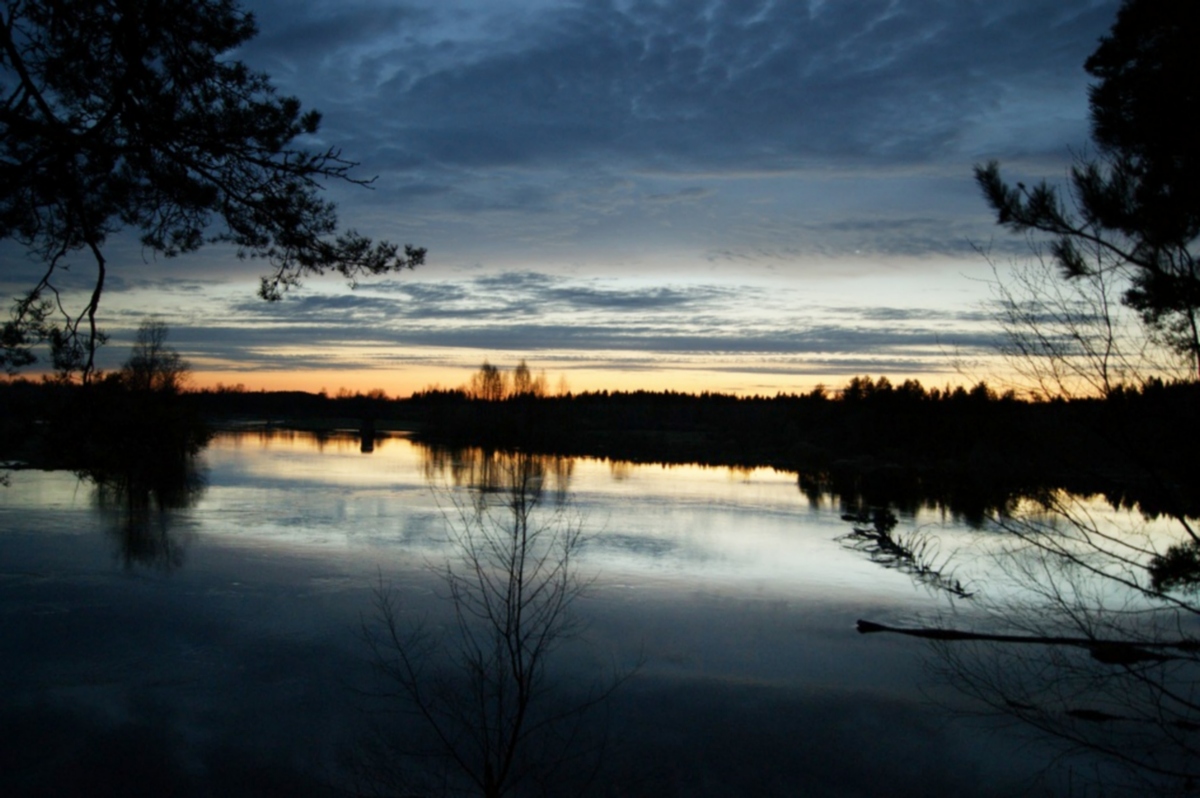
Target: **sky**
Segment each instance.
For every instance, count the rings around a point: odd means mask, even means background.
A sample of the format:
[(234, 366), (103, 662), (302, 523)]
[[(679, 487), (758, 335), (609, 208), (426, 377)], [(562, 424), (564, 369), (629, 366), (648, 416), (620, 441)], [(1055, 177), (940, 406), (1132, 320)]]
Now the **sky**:
[[(132, 236), (112, 237), (101, 322), (111, 335), (101, 365), (119, 366), (140, 320), (152, 315), (170, 325), (170, 342), (193, 364), (193, 384), (318, 391), (382, 389), (392, 395), (464, 384), (484, 360), (508, 370), (521, 360), (572, 390), (701, 390), (770, 395), (844, 383), (855, 374), (919, 379), (933, 385), (1004, 379), (991, 293), (992, 267), (1030, 258), (1027, 240), (999, 229), (973, 181), (972, 166), (996, 158), (1010, 180), (1060, 179), (1088, 142), (1086, 59), (1116, 17), (1111, 0), (696, 0), (247, 0), (261, 33), (232, 56), (270, 74), (280, 91), (323, 113), (322, 130), (306, 145), (339, 147), (371, 185), (328, 184), (343, 225), (375, 237), (428, 248), (425, 266), (351, 287), (339, 278), (312, 279), (276, 304), (254, 294), (265, 267), (216, 246), (170, 260), (143, 251)], [(29, 288), (37, 267), (11, 244), (0, 248), (6, 295)], [(81, 256), (75, 276), (83, 286), (91, 276)]]

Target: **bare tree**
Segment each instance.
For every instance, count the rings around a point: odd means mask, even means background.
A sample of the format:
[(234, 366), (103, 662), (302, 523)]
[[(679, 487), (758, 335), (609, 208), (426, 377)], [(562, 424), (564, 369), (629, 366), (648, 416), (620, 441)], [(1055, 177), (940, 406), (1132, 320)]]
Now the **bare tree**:
[(409, 744), (380, 740), (362, 771), (369, 786), (412, 793), (477, 794), (490, 798), (536, 790), (552, 794), (569, 776), (572, 781), (598, 765), (600, 748), (585, 735), (585, 716), (617, 688), (624, 676), (595, 686), (572, 698), (561, 692), (551, 677), (550, 664), (554, 654), (583, 630), (572, 608), (589, 583), (578, 575), (576, 560), (584, 539), (580, 521), (567, 518), (564, 504), (544, 513), (541, 505), (542, 460), (521, 453), (507, 460), (507, 489), (499, 493), (478, 492), (470, 506), (456, 503), (448, 537), (454, 554), (437, 571), (454, 615), (445, 629), (406, 624), (398, 597), (382, 586), (376, 591), (374, 623), (363, 629), (373, 663), (393, 697), (399, 698), (428, 734), (428, 742)]
[[(1074, 770), (1076, 780), (1087, 769), (1112, 792), (1125, 785), (1139, 794), (1180, 794), (1200, 777), (1200, 540), (1194, 525), (1194, 481), (1173, 448), (1187, 440), (1195, 404), (1184, 381), (1191, 369), (1186, 356), (1120, 301), (1121, 277), (1104, 248), (1075, 244), (1074, 256), (1094, 258), (1093, 267), (1063, 281), (1055, 272), (1056, 264), (1039, 255), (1002, 273), (993, 263), (998, 314), (1006, 360), (1040, 399), (1105, 398), (1076, 433), (1103, 442), (1110, 458), (1081, 467), (1137, 487), (1146, 504), (1141, 508), (1106, 506), (1063, 492), (1048, 492), (992, 515), (988, 524), (1003, 542), (987, 570), (972, 575), (972, 592), (961, 615), (930, 618), (916, 627), (898, 628), (863, 621), (859, 631), (905, 633), (932, 641), (932, 669), (984, 711), (1018, 719), (1042, 744), (1063, 754), (1073, 767), (1086, 759), (1088, 768)], [(885, 565), (908, 564), (906, 548), (878, 545), (875, 536), (858, 536), (875, 547), (863, 550)], [(978, 562), (977, 552), (949, 553), (940, 567)], [(907, 566), (913, 578), (929, 583), (924, 571)], [(1163, 387), (1161, 376), (1176, 376), (1178, 384)]]
[(506, 396), (508, 388), (507, 381), (502, 371), (485, 360), (480, 369), (472, 377), (468, 392), (470, 398), (486, 401), (500, 401)]
[(1010, 584), (992, 594), (1005, 597), (983, 602), (991, 624), (1028, 634), (1034, 646), (987, 640), (965, 647), (943, 642), (936, 650), (944, 672), (960, 690), (1022, 721), (1072, 752), (1101, 755), (1109, 768), (1118, 767), (1127, 783), (1140, 791), (1173, 794), (1200, 778), (1200, 635), (1196, 634), (1200, 613), (1193, 590), (1167, 590), (1155, 575), (1155, 566), (1179, 537), (1170, 534), (1172, 525), (1191, 542), (1196, 534), (1185, 519), (1154, 525), (1134, 525), (1127, 519), (1089, 510), (1081, 501), (1055, 496), (1047, 502), (1048, 513), (1003, 520), (1002, 527), (1011, 540), (999, 560)]
[(521, 396), (533, 393), (534, 380), (531, 372), (525, 360), (523, 358), (513, 372), (512, 385), (512, 396)]
[[(1042, 399), (1109, 395), (1120, 388), (1139, 387), (1152, 377), (1183, 377), (1189, 368), (1179, 354), (1163, 344), (1119, 300), (1117, 282), (1108, 270), (1100, 267), (1069, 281), (1063, 281), (1035, 245), (1032, 259), (1003, 269), (989, 259), (995, 279), (991, 282), (995, 315), (1003, 335), (999, 350), (1024, 387)], [(1107, 256), (1102, 250), (1092, 253), (1098, 262)]]
[(518, 397), (526, 396), (539, 398), (547, 395), (547, 380), (544, 372), (535, 376), (523, 358), (513, 372), (511, 396)]
[(1125, 786), (1144, 794), (1180, 794), (1200, 778), (1200, 614), (1194, 556), (1189, 570), (1174, 581), (1163, 578), (1162, 562), (1182, 545), (1194, 553), (1200, 540), (1185, 517), (1133, 524), (1124, 513), (1089, 505), (1077, 498), (1057, 493), (993, 523), (1007, 542), (996, 551), (985, 589), (974, 595), (969, 610), (957, 619), (938, 618), (924, 627), (897, 628), (862, 620), (859, 631), (901, 633), (933, 641), (932, 670), (987, 711), (1017, 719), (1064, 754), (1091, 758), (1109, 790)]
[(140, 324), (130, 356), (122, 368), (121, 373), (126, 385), (132, 389), (142, 391), (177, 392), (186, 380), (190, 365), (172, 348), (166, 344), (169, 331), (166, 323), (156, 319), (148, 319)]
[[(1078, 159), (1064, 188), (1042, 181), (1030, 187), (1003, 181), (996, 161), (976, 166), (975, 176), (1000, 225), (1012, 231), (1047, 235), (1052, 257), (1066, 279), (1074, 279), (1103, 269), (1125, 284), (1122, 301), (1137, 312), (1158, 337), (1191, 361), (1191, 374), (1200, 377), (1200, 264), (1196, 257), (1200, 235), (1200, 148), (1192, 131), (1174, 120), (1193, 117), (1200, 97), (1196, 89), (1200, 75), (1194, 67), (1194, 50), (1200, 19), (1191, 5), (1153, 0), (1124, 0), (1109, 33), (1083, 65), (1096, 81), (1088, 90), (1092, 140), (1098, 156)], [(1099, 249), (1107, 253), (1102, 262), (1089, 262), (1088, 253)]]
[[(900, 631), (933, 640), (942, 672), (960, 689), (993, 710), (1012, 715), (1072, 750), (1102, 755), (1106, 794), (1113, 788), (1111, 767), (1123, 767), (1138, 793), (1192, 794), (1200, 774), (1200, 539), (1194, 526), (1197, 489), (1193, 455), (1197, 377), (1200, 373), (1200, 276), (1195, 250), (1200, 224), (1197, 139), (1188, 128), (1167, 123), (1195, 102), (1194, 35), (1200, 19), (1189, 6), (1150, 0), (1123, 0), (1113, 28), (1084, 66), (1099, 81), (1089, 89), (1093, 137), (1100, 158), (1078, 160), (1064, 192), (1048, 183), (1010, 185), (1001, 178), (997, 162), (976, 166), (975, 177), (1002, 228), (1042, 239), (1049, 255), (1015, 271), (1015, 278), (997, 281), (1001, 323), (1011, 364), (1046, 398), (1106, 397), (1078, 432), (1107, 443), (1105, 462), (1087, 465), (1119, 487), (1138, 486), (1142, 507), (1106, 508), (1083, 497), (1052, 493), (991, 521), (1006, 543), (967, 617), (978, 630), (962, 630), (941, 618), (922, 628), (900, 630), (866, 622), (861, 631)], [(1181, 363), (1192, 384), (1165, 385), (1151, 377), (1176, 376)]]

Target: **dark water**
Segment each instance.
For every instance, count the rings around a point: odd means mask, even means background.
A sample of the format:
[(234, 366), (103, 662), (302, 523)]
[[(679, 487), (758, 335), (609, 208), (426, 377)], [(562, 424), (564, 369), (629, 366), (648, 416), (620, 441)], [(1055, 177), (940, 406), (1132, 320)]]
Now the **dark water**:
[[(324, 795), (360, 790), (364, 745), (390, 703), (380, 699), (361, 632), (380, 584), (397, 596), (403, 621), (423, 619), (437, 632), (450, 616), (443, 585), (432, 572), (450, 555), (446, 525), (491, 478), (485, 460), (434, 454), (400, 438), (380, 440), (368, 455), (352, 437), (220, 435), (203, 455), (203, 487), (167, 506), (104, 495), (67, 473), (18, 471), (0, 501), (0, 795)], [(917, 640), (856, 634), (856, 618), (896, 623), (964, 609), (899, 572), (881, 568), (837, 539), (848, 530), (834, 508), (815, 506), (797, 490), (795, 475), (764, 470), (647, 467), (561, 459), (542, 464), (543, 507), (561, 506), (587, 539), (574, 566), (591, 584), (573, 608), (585, 625), (582, 636), (558, 652), (550, 674), (570, 689), (611, 673), (632, 674), (592, 720), (606, 741), (591, 790), (600, 795), (1045, 795), (1072, 785), (1037, 743), (991, 721), (963, 715), (964, 701), (926, 673), (927, 647)], [(904, 520), (910, 525), (935, 530), (948, 545), (978, 534), (931, 516)]]

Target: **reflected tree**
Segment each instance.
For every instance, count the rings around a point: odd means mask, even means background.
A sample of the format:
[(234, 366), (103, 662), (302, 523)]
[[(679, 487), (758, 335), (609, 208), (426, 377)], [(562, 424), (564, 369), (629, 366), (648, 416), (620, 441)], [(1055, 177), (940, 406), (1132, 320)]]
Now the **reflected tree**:
[(552, 487), (555, 504), (559, 507), (566, 502), (576, 459), (570, 457), (529, 452), (514, 452), (478, 447), (450, 447), (434, 445), (421, 445), (422, 463), (425, 479), (432, 483), (449, 478), (454, 486), (470, 488), (477, 503), (487, 501), (487, 494), (511, 492), (511, 474), (515, 468), (529, 469), (531, 484), (538, 490), (540, 499), (547, 487)]
[[(1070, 174), (1070, 205), (1046, 182), (1032, 187), (1004, 183), (994, 162), (977, 168), (976, 177), (1000, 224), (1018, 232), (1050, 234), (1049, 259), (1019, 273), (1015, 287), (1005, 287), (1000, 298), (1012, 358), (1048, 399), (1097, 394), (1089, 428), (1078, 433), (1106, 442), (1111, 458), (1074, 468), (1092, 468), (1115, 488), (1137, 489), (1139, 503), (1115, 501), (1112, 507), (1053, 491), (991, 519), (1003, 543), (970, 610), (914, 630), (861, 622), (860, 632), (898, 632), (933, 640), (936, 670), (981, 706), (1020, 720), (1069, 752), (1101, 757), (1097, 776), (1106, 794), (1128, 786), (1133, 794), (1191, 794), (1200, 776), (1200, 538), (1195, 527), (1195, 384), (1162, 385), (1156, 351), (1163, 345), (1188, 360), (1193, 381), (1200, 368), (1200, 275), (1193, 251), (1200, 226), (1197, 138), (1172, 120), (1197, 103), (1192, 53), (1200, 18), (1187, 4), (1125, 0), (1112, 29), (1085, 65), (1098, 82), (1091, 88), (1091, 115), (1099, 159), (1080, 161)], [(1118, 301), (1141, 316), (1141, 331), (1122, 323)], [(1056, 284), (1048, 265), (1057, 268), (1066, 285)]]
[(874, 562), (886, 568), (897, 570), (908, 575), (917, 582), (937, 591), (941, 591), (958, 598), (970, 598), (974, 595), (971, 589), (954, 576), (949, 556), (941, 554), (940, 543), (936, 537), (922, 530), (905, 533), (894, 532), (899, 520), (892, 511), (884, 506), (861, 510), (855, 514), (843, 514), (842, 519), (852, 524), (852, 531), (839, 539), (843, 544), (865, 554)]
[[(1002, 520), (1000, 527), (1011, 539), (998, 558), (1004, 580), (994, 579), (990, 595), (977, 604), (985, 618), (975, 622), (1006, 635), (950, 634), (943, 628), (934, 634), (937, 667), (954, 686), (993, 709), (1015, 717), (1060, 743), (1066, 751), (1102, 755), (1110, 767), (1121, 770), (1124, 783), (1142, 793), (1176, 794), (1190, 790), (1200, 772), (1200, 606), (1196, 602), (1196, 582), (1182, 590), (1167, 590), (1154, 574), (1172, 530), (1150, 523), (1134, 529), (1126, 520), (1099, 512), (1089, 512), (1078, 501), (1058, 496), (1046, 500), (1047, 511)], [(1118, 779), (1110, 774), (1107, 779), (1114, 788)]]
[(207, 486), (204, 474), (194, 457), (188, 457), (182, 470), (165, 470), (149, 481), (146, 475), (132, 472), (89, 472), (88, 477), (95, 485), (95, 501), (98, 508), (108, 519), (110, 531), (117, 543), (120, 558), (127, 567), (137, 565), (173, 570), (183, 565), (186, 541), (175, 527), (179, 513), (193, 506), (203, 494)]
[[(1130, 789), (1137, 794), (1184, 794), (1200, 777), (1200, 616), (1196, 581), (1165, 586), (1156, 570), (1173, 538), (1170, 519), (1131, 527), (1127, 516), (1101, 508), (1091, 511), (1076, 498), (1057, 494), (1014, 515), (997, 519), (993, 529), (1006, 535), (985, 585), (960, 613), (924, 627), (896, 627), (860, 620), (860, 633), (899, 633), (932, 641), (932, 670), (949, 684), (991, 711), (1020, 720), (1063, 753), (1091, 760), (1107, 790)], [(1182, 520), (1182, 529), (1191, 541), (1191, 527)]]
[(109, 518), (126, 564), (154, 565), (170, 569), (182, 564), (182, 544), (169, 533), (174, 514), (191, 506), (204, 490), (205, 481), (197, 460), (210, 435), (207, 426), (193, 413), (179, 392), (188, 376), (188, 364), (167, 342), (169, 329), (159, 320), (145, 320), (140, 326), (129, 357), (122, 369), (90, 387), (73, 389), (80, 404), (52, 425), (60, 448), (70, 453), (66, 462), (82, 477), (94, 484), (97, 505)]
[(537, 457), (519, 454), (503, 460), (504, 489), (497, 492), (478, 491), (470, 505), (456, 504), (454, 517), (448, 524), (452, 555), (437, 571), (453, 616), (443, 628), (408, 623), (398, 595), (382, 587), (376, 593), (374, 620), (363, 632), (387, 696), (399, 699), (409, 714), (418, 720), (423, 732), (403, 738), (378, 737), (363, 758), (363, 781), (373, 789), (410, 794), (476, 794), (488, 797), (531, 794), (579, 794), (599, 765), (603, 740), (595, 739), (587, 723), (592, 713), (625, 679), (619, 676), (581, 691), (564, 689), (553, 678), (552, 660), (583, 629), (574, 607), (589, 583), (578, 574), (577, 558), (584, 540), (580, 521), (569, 519), (562, 504), (547, 513), (541, 506), (543, 470)]

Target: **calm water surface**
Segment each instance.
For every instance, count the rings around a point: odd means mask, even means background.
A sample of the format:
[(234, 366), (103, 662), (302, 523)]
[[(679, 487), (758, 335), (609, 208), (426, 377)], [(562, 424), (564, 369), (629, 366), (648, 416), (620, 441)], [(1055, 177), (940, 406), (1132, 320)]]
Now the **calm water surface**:
[[(447, 558), (446, 525), (490, 477), (483, 458), (438, 454), (401, 438), (385, 438), (364, 454), (357, 438), (248, 433), (219, 435), (203, 455), (203, 482), (189, 506), (156, 513), (131, 533), (120, 506), (66, 472), (18, 471), (0, 497), (0, 794), (331, 795), (354, 787), (348, 775), (376, 700), (365, 694), (373, 680), (359, 630), (371, 618), (373, 590), (384, 584), (400, 600), (404, 618), (445, 618), (446, 601), (429, 569)], [(562, 654), (560, 678), (584, 681), (603, 669), (639, 667), (606, 708), (610, 746), (596, 792), (611, 795), (1009, 795), (1050, 791), (1039, 751), (1010, 733), (954, 712), (957, 699), (925, 674), (926, 647), (917, 640), (857, 635), (853, 622), (862, 617), (894, 624), (960, 608), (900, 573), (879, 567), (838, 539), (849, 529), (835, 506), (813, 506), (797, 488), (795, 475), (764, 469), (638, 466), (589, 460), (547, 460), (542, 503), (548, 513), (560, 502), (588, 535), (577, 568), (594, 582), (575, 609), (588, 623), (582, 642)], [(975, 534), (933, 513), (903, 522), (960, 543)]]

